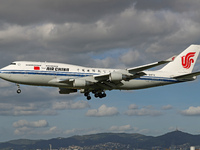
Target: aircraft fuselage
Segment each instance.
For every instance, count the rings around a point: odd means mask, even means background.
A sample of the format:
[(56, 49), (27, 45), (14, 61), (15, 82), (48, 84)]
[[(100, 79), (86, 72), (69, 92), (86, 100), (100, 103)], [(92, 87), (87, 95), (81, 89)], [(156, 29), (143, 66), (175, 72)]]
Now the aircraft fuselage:
[[(64, 80), (65, 79), (71, 79), (78, 78), (82, 77), (82, 78), (93, 75), (99, 75), (109, 73), (116, 71), (119, 71), (119, 69), (114, 69), (92, 68), (73, 65), (59, 63), (37, 62), (22, 61), (18, 61), (11, 63), (9, 66), (5, 67), (0, 70), (0, 74), (1, 78), (14, 83), (30, 85), (41, 86), (48, 86), (68, 88), (75, 88), (69, 83), (65, 83), (53, 82), (60, 79)], [(175, 83), (179, 82), (178, 80), (171, 78), (169, 78), (169, 75), (165, 75), (161, 72), (157, 71), (145, 71), (146, 75), (138, 78), (132, 79), (128, 81), (121, 81), (114, 89), (128, 90), (148, 88), (151, 87), (158, 86)], [(78, 89), (81, 89), (85, 87), (82, 87)]]

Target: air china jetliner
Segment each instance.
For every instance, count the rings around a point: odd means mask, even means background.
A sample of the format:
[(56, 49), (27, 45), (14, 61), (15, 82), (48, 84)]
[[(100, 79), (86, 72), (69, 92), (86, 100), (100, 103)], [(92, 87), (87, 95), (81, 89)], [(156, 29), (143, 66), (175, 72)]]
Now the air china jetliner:
[[(5, 67), (0, 70), (0, 78), (8, 81), (13, 82), (18, 86), (17, 93), (21, 93), (19, 84), (22, 84), (38, 86), (44, 86), (59, 87), (59, 94), (68, 94), (73, 93), (78, 91), (78, 90), (86, 96), (89, 101), (91, 98), (90, 93), (93, 93), (95, 97), (101, 98), (106, 97), (105, 90), (130, 90), (141, 89), (172, 84), (183, 82), (191, 81), (195, 80), (197, 75), (200, 75), (200, 71), (198, 72), (192, 72), (194, 66), (200, 51), (200, 45), (191, 45), (189, 47), (176, 57), (173, 57), (164, 61), (161, 61), (149, 64), (131, 68), (125, 69), (114, 69), (92, 68), (74, 65), (58, 63), (42, 62), (20, 61), (16, 61)], [(169, 63), (159, 70), (153, 71), (148, 71), (146, 70), (160, 65), (167, 63)]]

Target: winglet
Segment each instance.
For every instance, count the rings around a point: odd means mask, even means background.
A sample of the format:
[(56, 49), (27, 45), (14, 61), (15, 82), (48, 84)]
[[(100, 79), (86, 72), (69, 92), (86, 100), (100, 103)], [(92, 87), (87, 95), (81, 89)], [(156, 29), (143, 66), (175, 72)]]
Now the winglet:
[(175, 55), (166, 60), (164, 61), (171, 62), (175, 60), (173, 59), (175, 59), (177, 55)]

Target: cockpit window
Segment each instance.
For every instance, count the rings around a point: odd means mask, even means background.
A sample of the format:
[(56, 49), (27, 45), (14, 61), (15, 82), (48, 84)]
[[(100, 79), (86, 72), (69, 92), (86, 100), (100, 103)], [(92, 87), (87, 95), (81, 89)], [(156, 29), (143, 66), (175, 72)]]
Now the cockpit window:
[(16, 65), (16, 63), (12, 63), (9, 65)]

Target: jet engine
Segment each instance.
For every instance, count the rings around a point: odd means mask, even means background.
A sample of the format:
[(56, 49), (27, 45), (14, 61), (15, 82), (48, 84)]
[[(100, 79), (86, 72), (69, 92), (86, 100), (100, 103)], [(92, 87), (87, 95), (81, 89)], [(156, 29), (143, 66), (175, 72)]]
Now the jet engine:
[(110, 81), (119, 81), (127, 79), (126, 78), (126, 76), (121, 73), (115, 72), (111, 72), (109, 78)]
[(83, 79), (75, 79), (73, 83), (73, 86), (76, 87), (84, 87), (92, 84), (90, 83), (92, 82), (87, 81)]

